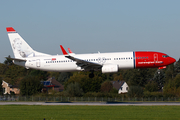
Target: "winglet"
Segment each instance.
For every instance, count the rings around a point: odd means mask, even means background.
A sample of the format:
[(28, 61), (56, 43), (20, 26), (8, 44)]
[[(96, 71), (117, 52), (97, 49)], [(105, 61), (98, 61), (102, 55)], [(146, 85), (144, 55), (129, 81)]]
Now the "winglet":
[(69, 53), (73, 53), (69, 47), (68, 49)]
[(8, 27), (6, 28), (7, 32), (16, 32), (13, 27)]
[(61, 44), (60, 47), (64, 55), (68, 55), (68, 54), (65, 50)]

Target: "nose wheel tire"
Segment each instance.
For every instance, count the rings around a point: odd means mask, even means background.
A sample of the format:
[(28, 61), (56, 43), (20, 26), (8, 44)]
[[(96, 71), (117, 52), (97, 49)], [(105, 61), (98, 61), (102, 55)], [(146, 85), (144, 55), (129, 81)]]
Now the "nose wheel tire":
[(94, 77), (94, 73), (90, 73), (89, 76), (89, 78), (93, 78)]

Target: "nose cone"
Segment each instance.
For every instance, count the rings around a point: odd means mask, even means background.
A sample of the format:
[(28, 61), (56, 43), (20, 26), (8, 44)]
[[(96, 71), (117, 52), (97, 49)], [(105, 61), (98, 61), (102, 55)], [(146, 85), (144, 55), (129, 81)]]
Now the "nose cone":
[(170, 59), (171, 64), (177, 61), (175, 60), (177, 59), (175, 59), (171, 57), (171, 61)]

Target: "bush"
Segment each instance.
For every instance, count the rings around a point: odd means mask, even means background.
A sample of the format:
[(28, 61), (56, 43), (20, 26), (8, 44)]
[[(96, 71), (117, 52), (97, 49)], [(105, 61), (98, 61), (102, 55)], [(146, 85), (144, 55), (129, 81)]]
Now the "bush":
[(149, 81), (145, 86), (145, 91), (153, 92), (158, 91), (158, 84), (157, 83), (153, 81)]
[(83, 95), (83, 91), (79, 84), (80, 83), (74, 82), (76, 83), (70, 83), (67, 87), (65, 93), (66, 96), (73, 97), (79, 97)]
[(101, 92), (106, 93), (108, 93), (113, 90), (113, 86), (111, 82), (110, 81), (106, 81), (102, 83), (101, 86)]
[(142, 97), (143, 95), (143, 88), (139, 86), (130, 86), (128, 93), (128, 96), (131, 97)]
[(29, 76), (26, 77), (21, 80), (20, 87), (20, 91), (21, 95), (33, 95), (41, 92), (41, 91), (43, 87), (43, 86), (40, 82), (39, 77)]
[(157, 97), (158, 98), (163, 97), (163, 96), (162, 92), (152, 92), (146, 91), (145, 90), (144, 95), (143, 97), (147, 98), (151, 97), (155, 97), (153, 98)]

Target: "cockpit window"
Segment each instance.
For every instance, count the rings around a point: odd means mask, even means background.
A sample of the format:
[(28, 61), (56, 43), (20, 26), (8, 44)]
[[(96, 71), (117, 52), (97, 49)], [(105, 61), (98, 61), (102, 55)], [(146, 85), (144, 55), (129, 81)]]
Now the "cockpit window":
[(165, 58), (170, 56), (166, 55), (162, 55), (162, 57), (163, 57)]

